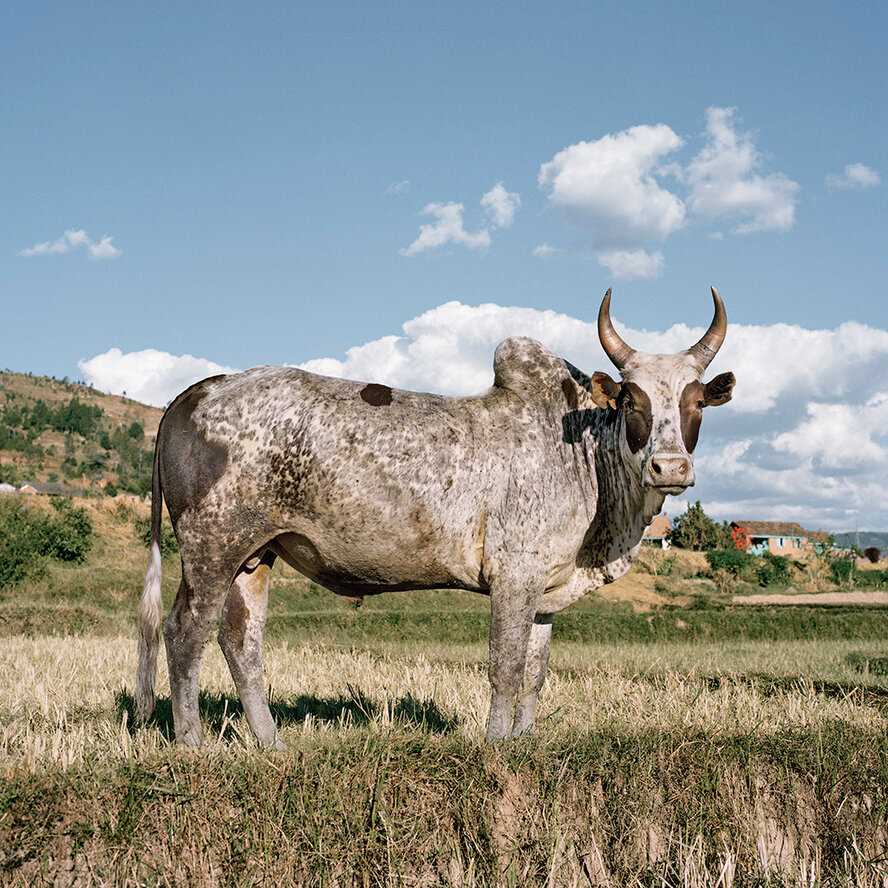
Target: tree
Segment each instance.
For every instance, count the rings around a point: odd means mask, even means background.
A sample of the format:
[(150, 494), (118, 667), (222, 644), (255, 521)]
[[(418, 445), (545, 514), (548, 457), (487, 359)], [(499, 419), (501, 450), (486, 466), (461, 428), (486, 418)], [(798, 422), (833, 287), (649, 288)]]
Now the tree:
[(877, 563), (880, 559), (881, 555), (880, 549), (874, 546), (865, 548), (863, 554), (873, 564)]
[(680, 548), (690, 549), (700, 551), (719, 549), (733, 548), (730, 529), (726, 524), (718, 524), (706, 515), (700, 501), (693, 504), (688, 504), (686, 512), (676, 517), (669, 535), (671, 543)]

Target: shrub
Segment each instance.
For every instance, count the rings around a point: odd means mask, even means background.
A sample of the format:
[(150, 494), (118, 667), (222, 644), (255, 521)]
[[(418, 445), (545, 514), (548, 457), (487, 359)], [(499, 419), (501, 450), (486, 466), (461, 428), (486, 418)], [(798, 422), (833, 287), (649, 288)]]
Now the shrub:
[(750, 566), (754, 557), (739, 549), (725, 548), (727, 549), (713, 549), (706, 553), (707, 560), (714, 574), (720, 571), (726, 572), (738, 579)]
[(830, 573), (832, 581), (837, 585), (850, 585), (855, 575), (855, 566), (853, 560), (849, 558), (835, 558), (830, 561)]
[(881, 552), (879, 548), (874, 546), (865, 548), (863, 554), (872, 564), (878, 563), (881, 557)]
[[(160, 530), (159, 546), (162, 558), (178, 553), (178, 543), (171, 527), (163, 520)], [(151, 521), (149, 517), (144, 518), (136, 517), (134, 523), (137, 536), (146, 549), (151, 547)]]
[(33, 520), (35, 516), (25, 509), (17, 498), (0, 496), (0, 588), (14, 585), (28, 578), (40, 576), (45, 570), (45, 565), (41, 550), (42, 544), (40, 524)]
[(757, 567), (756, 572), (758, 581), (761, 586), (783, 586), (788, 585), (791, 577), (790, 570), (790, 561), (787, 557), (775, 555), (769, 552), (762, 557), (761, 562)]
[(79, 563), (84, 561), (92, 545), (93, 529), (87, 513), (83, 509), (75, 507), (67, 500), (60, 499), (51, 501), (56, 516), (49, 516), (23, 506), (20, 500), (5, 496), (0, 502), (0, 588), (16, 584), (28, 578), (35, 578), (45, 572), (46, 558)]
[(93, 528), (87, 512), (83, 509), (75, 506), (67, 499), (56, 498), (50, 502), (58, 517), (43, 519), (43, 554), (65, 562), (83, 563), (92, 547), (93, 537)]
[(715, 549), (727, 549), (732, 545), (730, 530), (726, 524), (718, 524), (706, 515), (699, 501), (694, 504), (688, 504), (687, 510), (675, 518), (672, 529), (669, 534), (669, 538), (673, 545), (682, 548), (700, 551)]

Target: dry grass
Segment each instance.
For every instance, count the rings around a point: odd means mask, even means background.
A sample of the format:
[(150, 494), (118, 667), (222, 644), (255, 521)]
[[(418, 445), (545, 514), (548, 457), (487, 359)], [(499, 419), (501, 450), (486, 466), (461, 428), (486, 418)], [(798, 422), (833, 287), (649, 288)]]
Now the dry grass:
[[(849, 663), (849, 655), (878, 657), (885, 645), (845, 642), (792, 644), (646, 645), (592, 649), (570, 644), (556, 650), (541, 709), (542, 733), (550, 737), (579, 730), (633, 735), (640, 732), (686, 730), (691, 732), (772, 735), (790, 732), (814, 732), (837, 723), (879, 735), (888, 733), (888, 686), (881, 676), (862, 677)], [(486, 713), (488, 689), (482, 648), (443, 646), (406, 655), (384, 645), (372, 651), (281, 644), (269, 647), (265, 672), (285, 740), (355, 729), (385, 731), (414, 705), (413, 721), (480, 742)], [(167, 747), (164, 731), (153, 728), (130, 735), (126, 699), (136, 667), (134, 643), (124, 638), (80, 638), (8, 638), (0, 654), (0, 674), (7, 676), (0, 706), (0, 766), (6, 771), (74, 767), (98, 759), (108, 762), (125, 762)], [(218, 753), (228, 753), (251, 742), (224, 659), (215, 644), (207, 649), (202, 680), (210, 746)], [(163, 668), (158, 693), (169, 694)]]
[(888, 681), (854, 666), (862, 659), (884, 657), (885, 644), (853, 642), (727, 643), (707, 645), (556, 646), (536, 737), (491, 750), (480, 742), (488, 693), (482, 646), (431, 645), (424, 649), (382, 642), (365, 651), (280, 643), (269, 647), (267, 672), (276, 716), (291, 751), (270, 756), (254, 748), (218, 649), (208, 649), (202, 682), (207, 746), (197, 755), (171, 747), (168, 700), (161, 700), (157, 724), (134, 732), (129, 723), (135, 648), (129, 638), (10, 638), (0, 649), (0, 765), (7, 791), (0, 798), (0, 865), (9, 883), (105, 884), (568, 885), (885, 885), (888, 770)]

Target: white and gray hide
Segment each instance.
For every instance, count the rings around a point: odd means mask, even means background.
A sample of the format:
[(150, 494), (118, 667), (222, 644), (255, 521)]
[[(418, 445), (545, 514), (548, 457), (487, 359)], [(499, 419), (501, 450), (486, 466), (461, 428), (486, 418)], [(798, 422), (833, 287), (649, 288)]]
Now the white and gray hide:
[(490, 596), (489, 676), (492, 692), (486, 738), (493, 741), (521, 734), (532, 726), (547, 667), (553, 616), (585, 594), (626, 574), (650, 518), (660, 511), (667, 494), (679, 494), (694, 483), (693, 454), (704, 408), (730, 401), (734, 378), (729, 372), (704, 383), (700, 379), (724, 339), (728, 323), (722, 300), (713, 288), (714, 318), (703, 339), (686, 351), (670, 355), (642, 354), (624, 343), (611, 324), (609, 290), (599, 310), (598, 331), (603, 348), (622, 375), (618, 382), (601, 371), (588, 376), (529, 338), (508, 338), (495, 349), (493, 387), (475, 397), (442, 397), (316, 375), (288, 367), (264, 367), (203, 380), (179, 395), (166, 410), (158, 431), (154, 461), (151, 556), (141, 601), (137, 714), (143, 724), (152, 714), (161, 620), (159, 531), (164, 498), (180, 548), (183, 580), (164, 626), (176, 737), (180, 743), (199, 746), (198, 675), (202, 649), (216, 627), (250, 727), (262, 745), (281, 746), (265, 693), (262, 650), (270, 570), (277, 557), (336, 594), (355, 597), (408, 589), (462, 589)]

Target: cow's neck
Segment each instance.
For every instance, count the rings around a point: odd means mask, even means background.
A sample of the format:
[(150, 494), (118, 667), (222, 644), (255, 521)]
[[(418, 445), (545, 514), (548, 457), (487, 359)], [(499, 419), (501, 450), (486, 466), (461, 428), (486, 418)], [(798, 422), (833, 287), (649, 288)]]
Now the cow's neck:
[(662, 507), (664, 495), (643, 487), (637, 468), (625, 459), (620, 443), (622, 419), (606, 410), (595, 411), (597, 421), (590, 431), (594, 438), (596, 475), (598, 484), (596, 513), (583, 542), (582, 560), (587, 566), (601, 569), (608, 578), (615, 578), (625, 573), (640, 542), (645, 528)]

